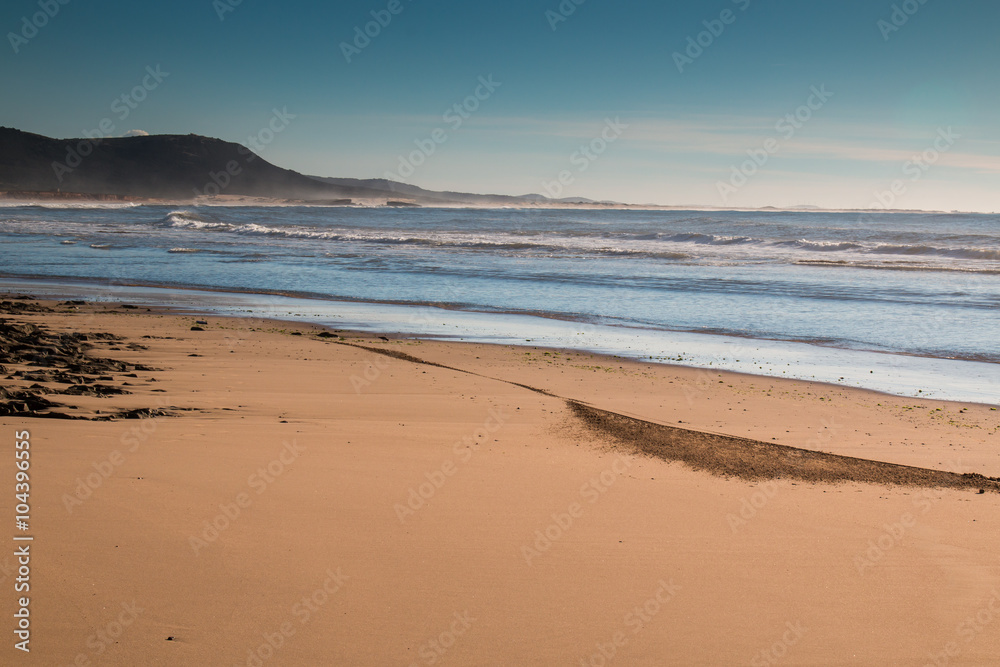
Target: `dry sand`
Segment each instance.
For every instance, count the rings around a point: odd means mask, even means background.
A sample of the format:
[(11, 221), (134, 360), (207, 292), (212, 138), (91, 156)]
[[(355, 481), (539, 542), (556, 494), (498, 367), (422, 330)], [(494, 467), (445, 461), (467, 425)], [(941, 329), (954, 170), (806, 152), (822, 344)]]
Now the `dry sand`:
[[(597, 665), (997, 664), (1000, 647), (1000, 497), (990, 480), (916, 470), (1000, 476), (1000, 412), (985, 406), (906, 399), (827, 385), (713, 372), (541, 349), (342, 336), (322, 338), (308, 325), (216, 318), (192, 332), (197, 316), (100, 306), (55, 306), (56, 312), (1, 315), (10, 322), (34, 322), (57, 332), (114, 332), (126, 340), (94, 341), (90, 354), (154, 368), (100, 382), (133, 392), (105, 397), (46, 395), (71, 416), (101, 416), (142, 408), (164, 409), (176, 415), (105, 422), (0, 416), (6, 455), (0, 458), (0, 508), (13, 538), (15, 431), (31, 432), (31, 655), (13, 649), (16, 564), (10, 548), (0, 557), (6, 641), (0, 663), (59, 665)], [(821, 468), (876, 483), (795, 475), (796, 461), (822, 461)], [(889, 468), (863, 462), (864, 475), (846, 458), (814, 457), (801, 449), (909, 467)], [(734, 446), (723, 467), (699, 464)], [(685, 463), (660, 459), (677, 455), (677, 448), (696, 448)], [(933, 488), (950, 480), (975, 480), (971, 488)], [(740, 445), (763, 453), (758, 462), (741, 460)], [(778, 456), (768, 442), (797, 448)], [(32, 385), (14, 378), (0, 382), (6, 388)], [(25, 366), (1, 361), (9, 375)]]

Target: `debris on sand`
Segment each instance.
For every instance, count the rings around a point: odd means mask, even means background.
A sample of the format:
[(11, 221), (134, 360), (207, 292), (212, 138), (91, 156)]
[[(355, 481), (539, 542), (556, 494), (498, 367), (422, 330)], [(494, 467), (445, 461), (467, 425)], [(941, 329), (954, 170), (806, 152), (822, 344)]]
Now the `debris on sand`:
[[(107, 333), (56, 333), (28, 322), (13, 321), (0, 317), (0, 353), (5, 365), (0, 370), (7, 380), (33, 384), (27, 387), (10, 385), (0, 388), (0, 416), (5, 416), (106, 421), (117, 419), (137, 419), (172, 414), (166, 411), (144, 408), (114, 412), (96, 417), (69, 414), (63, 411), (76, 407), (51, 401), (46, 395), (86, 396), (99, 398), (133, 393), (121, 386), (109, 384), (118, 375), (136, 376), (134, 371), (151, 371), (156, 369), (123, 361), (88, 355), (95, 343), (122, 341), (122, 337)], [(49, 308), (26, 297), (0, 301), (0, 314), (12, 315), (56, 312)], [(38, 383), (67, 385), (58, 389)], [(19, 370), (10, 369), (11, 366), (21, 366)], [(130, 349), (138, 349), (142, 347), (129, 345)]]

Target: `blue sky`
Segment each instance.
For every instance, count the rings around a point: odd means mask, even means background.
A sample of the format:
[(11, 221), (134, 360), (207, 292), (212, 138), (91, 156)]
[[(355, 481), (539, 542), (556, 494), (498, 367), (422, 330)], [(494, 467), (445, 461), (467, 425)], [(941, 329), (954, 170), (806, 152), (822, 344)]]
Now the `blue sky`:
[[(168, 3), (43, 1), (59, 11), (34, 32), (23, 22), (41, 11), (38, 0), (7, 0), (0, 11), (0, 85), (0, 124), (57, 137), (76, 137), (110, 117), (118, 134), (135, 129), (153, 133), (200, 133), (243, 143), (269, 126), (276, 109), (294, 116), (260, 151), (278, 165), (321, 176), (383, 177), (400, 171), (400, 159), (417, 165), (406, 181), (426, 188), (515, 194), (546, 192), (632, 202), (686, 205), (867, 207), (882, 200), (898, 208), (1000, 211), (1000, 78), (996, 74), (1000, 61), (1000, 3), (984, 0), (940, 0), (804, 2), (797, 0), (629, 1), (515, 0), (493, 3), (444, 0), (399, 0), (392, 15), (389, 0), (303, 3), (256, 0), (180, 0)], [(123, 119), (113, 101), (131, 93), (157, 65), (167, 74)], [(373, 19), (372, 11), (392, 19), (347, 60), (343, 46)], [(472, 99), (459, 127), (444, 114), (477, 93), (484, 99)], [(692, 47), (680, 70), (675, 56), (700, 37), (703, 47)], [(490, 92), (480, 86), (480, 76), (501, 84)], [(625, 129), (607, 134), (608, 119)]]

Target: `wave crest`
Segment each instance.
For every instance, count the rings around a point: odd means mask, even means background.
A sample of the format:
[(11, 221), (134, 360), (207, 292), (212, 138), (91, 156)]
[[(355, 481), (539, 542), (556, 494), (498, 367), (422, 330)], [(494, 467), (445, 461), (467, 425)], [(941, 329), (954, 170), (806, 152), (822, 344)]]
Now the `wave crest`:
[(586, 254), (602, 256), (632, 256), (673, 260), (698, 258), (706, 253), (692, 249), (696, 247), (717, 247), (722, 254), (728, 246), (754, 248), (755, 258), (764, 261), (782, 258), (774, 253), (780, 249), (793, 255), (782, 257), (794, 261), (794, 254), (807, 257), (811, 254), (891, 255), (962, 260), (1000, 261), (1000, 249), (985, 247), (954, 247), (808, 239), (780, 240), (741, 235), (725, 235), (696, 232), (653, 232), (637, 234), (585, 234), (565, 233), (528, 235), (514, 231), (481, 232), (445, 231), (414, 234), (408, 230), (325, 229), (305, 226), (273, 226), (256, 222), (235, 223), (225, 222), (188, 210), (174, 210), (156, 224), (163, 227), (258, 236), (274, 236), (286, 238), (406, 246), (562, 254)]
[(209, 219), (187, 210), (177, 210), (169, 213), (157, 223), (157, 226), (174, 228), (203, 229), (228, 231), (233, 229), (233, 225)]

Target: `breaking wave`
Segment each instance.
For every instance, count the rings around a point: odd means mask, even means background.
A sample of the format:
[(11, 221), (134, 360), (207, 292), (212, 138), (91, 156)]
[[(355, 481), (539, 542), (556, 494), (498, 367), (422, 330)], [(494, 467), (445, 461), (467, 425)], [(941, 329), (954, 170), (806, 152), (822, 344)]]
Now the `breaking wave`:
[(158, 222), (158, 226), (164, 227), (184, 229), (202, 229), (226, 231), (232, 230), (234, 226), (228, 223), (210, 220), (190, 211), (185, 211), (184, 210), (171, 212)]
[(1000, 249), (973, 247), (947, 247), (919, 244), (862, 243), (853, 241), (795, 240), (769, 240), (743, 235), (720, 235), (695, 232), (628, 234), (557, 234), (510, 232), (488, 232), (430, 231), (426, 235), (370, 229), (365, 230), (328, 229), (300, 226), (273, 226), (256, 222), (238, 223), (225, 222), (186, 210), (169, 212), (158, 224), (163, 227), (245, 235), (389, 245), (537, 253), (607, 256), (637, 256), (670, 260), (690, 259), (705, 254), (697, 248), (715, 247), (722, 253), (727, 248), (741, 251), (743, 259), (778, 260), (783, 257), (795, 261), (794, 254), (801, 253), (800, 260), (815, 254), (849, 253), (867, 255), (965, 259), (985, 261), (1000, 261)]

